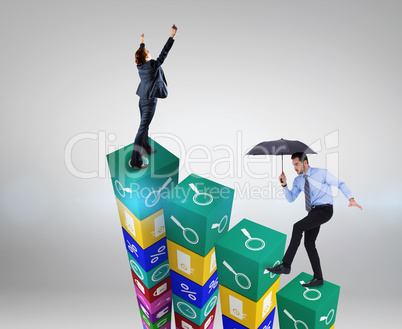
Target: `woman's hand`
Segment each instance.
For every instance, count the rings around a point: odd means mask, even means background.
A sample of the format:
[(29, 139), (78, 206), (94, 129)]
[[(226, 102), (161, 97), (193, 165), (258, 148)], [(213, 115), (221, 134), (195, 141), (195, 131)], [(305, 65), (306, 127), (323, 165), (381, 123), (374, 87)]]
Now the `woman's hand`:
[(143, 43), (144, 43), (144, 39), (145, 37), (143, 33), (140, 37), (140, 42)]
[(171, 38), (174, 38), (175, 34), (176, 36), (177, 30), (177, 25), (176, 27), (173, 23), (173, 26), (171, 28)]

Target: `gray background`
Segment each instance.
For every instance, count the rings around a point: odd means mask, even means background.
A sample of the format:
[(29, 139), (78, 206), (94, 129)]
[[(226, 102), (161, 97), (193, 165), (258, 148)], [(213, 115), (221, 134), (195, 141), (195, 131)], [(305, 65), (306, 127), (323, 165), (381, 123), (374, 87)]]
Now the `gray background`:
[[(1, 146), (0, 239), (0, 327), (5, 328), (100, 328), (123, 327), (140, 328), (139, 316), (111, 184), (105, 174), (104, 149), (132, 143), (139, 121), (136, 87), (139, 81), (133, 58), (141, 33), (145, 33), (147, 46), (155, 59), (169, 35), (172, 22), (179, 27), (175, 44), (164, 66), (169, 83), (170, 97), (160, 102), (149, 132), (173, 134), (182, 140), (187, 150), (200, 144), (212, 152), (212, 162), (228, 154), (212, 149), (219, 144), (235, 150), (236, 174), (209, 178), (228, 186), (277, 187), (278, 161), (271, 159), (250, 166), (257, 173), (269, 173), (267, 178), (252, 178), (238, 163), (248, 148), (261, 141), (280, 138), (299, 139), (309, 144), (324, 140), (326, 135), (336, 132), (339, 136), (337, 148), (310, 157), (311, 166), (326, 167), (327, 152), (336, 152), (336, 174), (347, 183), (364, 210), (349, 209), (343, 194), (335, 198), (335, 215), (322, 229), (318, 243), (326, 279), (342, 286), (335, 328), (399, 328), (399, 311), (402, 305), (400, 276), (401, 224), (401, 153), (397, 146), (400, 141), (401, 39), (401, 2), (384, 0), (312, 1), (3, 1), (0, 8), (1, 62)], [(293, 223), (304, 214), (302, 197), (291, 205), (279, 197), (237, 197), (234, 202), (231, 227), (244, 217), (288, 234)], [(82, 172), (96, 172), (98, 177), (87, 179), (75, 177), (65, 166), (65, 148), (70, 139), (81, 132), (112, 138), (85, 139), (74, 145), (71, 162)], [(302, 247), (297, 254), (291, 275), (282, 277), (281, 288), (301, 271), (312, 272), (305, 252)], [(181, 181), (190, 173), (206, 174), (211, 172), (211, 164), (193, 160), (191, 166), (181, 168)], [(160, 141), (185, 161), (176, 142), (168, 137)], [(284, 169), (290, 181), (296, 176), (286, 156)], [(223, 328), (219, 308), (215, 328)], [(194, 152), (192, 158), (203, 157), (203, 152)], [(238, 133), (242, 141), (239, 148)]]

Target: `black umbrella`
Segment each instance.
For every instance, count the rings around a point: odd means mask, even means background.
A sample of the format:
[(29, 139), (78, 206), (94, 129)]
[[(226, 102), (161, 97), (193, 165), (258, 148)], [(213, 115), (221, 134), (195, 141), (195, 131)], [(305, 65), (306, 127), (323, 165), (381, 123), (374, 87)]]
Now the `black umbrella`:
[(287, 140), (282, 138), (278, 140), (262, 142), (257, 145), (250, 150), (246, 155), (282, 155), (282, 173), (283, 171), (283, 155), (291, 155), (295, 153), (300, 152), (308, 154), (317, 154), (305, 144), (299, 141)]

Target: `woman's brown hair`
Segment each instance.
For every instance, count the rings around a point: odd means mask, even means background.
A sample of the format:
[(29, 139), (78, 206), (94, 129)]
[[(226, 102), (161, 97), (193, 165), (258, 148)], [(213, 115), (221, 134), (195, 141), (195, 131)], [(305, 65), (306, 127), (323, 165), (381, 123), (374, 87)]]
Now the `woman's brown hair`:
[(138, 65), (144, 65), (142, 64), (146, 63), (146, 59), (148, 54), (148, 51), (144, 48), (146, 47), (141, 47), (136, 51), (135, 56), (135, 63)]

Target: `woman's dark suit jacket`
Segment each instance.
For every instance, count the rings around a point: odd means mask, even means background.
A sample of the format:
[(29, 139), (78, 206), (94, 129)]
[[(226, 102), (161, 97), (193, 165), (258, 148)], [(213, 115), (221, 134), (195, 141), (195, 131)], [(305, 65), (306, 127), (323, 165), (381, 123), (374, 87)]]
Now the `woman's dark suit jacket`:
[[(147, 99), (151, 98), (150, 96), (150, 92), (154, 82), (158, 74), (158, 69), (162, 70), (163, 69), (160, 67), (166, 58), (174, 42), (174, 39), (170, 37), (167, 41), (162, 50), (159, 56), (156, 60), (152, 59), (145, 63), (141, 65), (137, 65), (138, 70), (141, 81), (137, 89), (136, 93), (139, 97), (143, 99)], [(140, 47), (145, 47), (145, 43), (141, 43)], [(166, 85), (167, 83), (162, 71), (163, 79), (165, 81)]]

